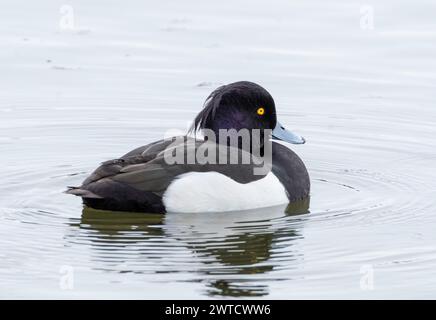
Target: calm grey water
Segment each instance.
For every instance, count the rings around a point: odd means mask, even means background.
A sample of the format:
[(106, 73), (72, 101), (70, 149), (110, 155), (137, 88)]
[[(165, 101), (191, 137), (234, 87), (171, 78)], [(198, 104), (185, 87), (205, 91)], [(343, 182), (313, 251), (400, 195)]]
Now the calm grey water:
[[(70, 1), (71, 8), (62, 8), (64, 1), (41, 1), (3, 0), (0, 15), (0, 164), (0, 298), (209, 298), (220, 297), (307, 298), (436, 298), (436, 129), (436, 26), (434, 1), (374, 1), (372, 8), (360, 1), (274, 1), (265, 6), (260, 0), (219, 2), (183, 1)], [(83, 209), (80, 199), (62, 193), (67, 185), (77, 185), (102, 161), (120, 156), (135, 147), (160, 139), (170, 129), (184, 130), (202, 106), (203, 99), (218, 85), (239, 80), (251, 80), (264, 86), (274, 95), (282, 123), (307, 138), (307, 145), (293, 147), (307, 165), (313, 185), (310, 202), (253, 211), (215, 214), (169, 214), (165, 216), (109, 213)]]

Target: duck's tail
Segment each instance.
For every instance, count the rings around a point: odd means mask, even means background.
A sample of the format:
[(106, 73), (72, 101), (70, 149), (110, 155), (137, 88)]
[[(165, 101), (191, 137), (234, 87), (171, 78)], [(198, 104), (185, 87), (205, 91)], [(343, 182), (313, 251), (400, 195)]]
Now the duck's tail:
[(104, 198), (88, 190), (84, 189), (81, 187), (75, 187), (69, 186), (68, 188), (64, 193), (82, 197), (83, 198), (100, 199)]

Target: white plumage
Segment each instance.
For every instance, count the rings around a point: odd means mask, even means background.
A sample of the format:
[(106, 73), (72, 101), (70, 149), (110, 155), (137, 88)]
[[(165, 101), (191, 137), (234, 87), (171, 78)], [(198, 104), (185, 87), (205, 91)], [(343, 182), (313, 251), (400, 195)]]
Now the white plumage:
[(215, 172), (192, 172), (178, 176), (171, 184), (163, 195), (163, 202), (168, 212), (219, 212), (245, 210), (257, 208), (274, 206), (287, 203), (288, 201), (284, 187), (272, 172), (260, 180), (245, 184), (241, 184), (222, 174)]

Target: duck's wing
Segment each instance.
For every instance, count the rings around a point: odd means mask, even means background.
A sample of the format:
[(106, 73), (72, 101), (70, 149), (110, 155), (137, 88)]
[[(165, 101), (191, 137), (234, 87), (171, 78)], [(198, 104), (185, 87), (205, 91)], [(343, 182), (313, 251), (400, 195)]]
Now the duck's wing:
[(159, 140), (155, 142), (139, 147), (129, 152), (121, 157), (121, 159), (125, 159), (130, 158), (136, 156), (147, 156), (153, 158), (158, 154), (161, 152), (171, 144), (175, 143), (177, 141), (178, 137), (174, 137), (170, 139)]
[(241, 163), (229, 165), (226, 161), (219, 163), (220, 156), (225, 152), (228, 157), (233, 152), (240, 157), (245, 153), (240, 150), (232, 148), (220, 148), (216, 144), (215, 155), (216, 162), (200, 164), (196, 156), (192, 161), (184, 161), (180, 163), (170, 164), (169, 158), (178, 152), (183, 155), (182, 159), (187, 160), (186, 153), (196, 154), (200, 146), (204, 146), (204, 142), (184, 137), (177, 137), (170, 140), (164, 140), (133, 150), (119, 159), (106, 161), (89, 176), (83, 183), (81, 187), (69, 189), (67, 193), (78, 195), (85, 199), (111, 199), (112, 203), (143, 202), (158, 204), (162, 207), (161, 197), (170, 184), (180, 175), (191, 172), (219, 172), (240, 183), (248, 183), (260, 179), (264, 176), (254, 174), (255, 165), (250, 157), (250, 162), (245, 164)]
[(69, 187), (65, 193), (80, 196), (85, 199), (104, 199), (110, 196), (110, 194), (114, 195), (114, 187), (115, 183), (112, 183), (112, 178), (123, 172), (123, 168), (140, 164), (145, 164), (156, 157), (158, 153), (165, 149), (173, 140), (161, 140), (156, 142), (137, 148), (119, 158), (103, 162), (88, 178), (86, 178), (80, 187)]
[(176, 140), (170, 139), (168, 140), (161, 140), (135, 149), (131, 151), (119, 158), (103, 162), (82, 184), (82, 186), (92, 183), (107, 177), (111, 177), (116, 175), (120, 173), (123, 168), (139, 164), (145, 164), (154, 159), (161, 152), (168, 146)]
[[(122, 168), (114, 175), (110, 178), (115, 181), (127, 184), (139, 190), (150, 191), (161, 196), (172, 182), (180, 175), (191, 172), (218, 172), (240, 183), (248, 183), (262, 178), (265, 176), (256, 175), (254, 169), (256, 165), (250, 155), (236, 148), (223, 147), (221, 148), (215, 144), (210, 144), (210, 150), (215, 147), (215, 161), (211, 161), (204, 163), (199, 163), (199, 158), (194, 156), (190, 158), (186, 154), (196, 155), (201, 146), (205, 151), (205, 145), (203, 141), (198, 141), (188, 138), (188, 140), (166, 144), (164, 148), (153, 146), (153, 158), (146, 162), (130, 163)], [(239, 162), (235, 164), (229, 164), (228, 159), (232, 153), (238, 157)], [(176, 163), (169, 163), (175, 159), (171, 157), (178, 153), (184, 161)], [(240, 160), (244, 153), (249, 162), (242, 164)], [(148, 152), (144, 152), (142, 157), (146, 157)], [(227, 160), (220, 162), (220, 158)], [(214, 157), (210, 157), (209, 160), (213, 160)], [(128, 157), (125, 161), (130, 161)]]

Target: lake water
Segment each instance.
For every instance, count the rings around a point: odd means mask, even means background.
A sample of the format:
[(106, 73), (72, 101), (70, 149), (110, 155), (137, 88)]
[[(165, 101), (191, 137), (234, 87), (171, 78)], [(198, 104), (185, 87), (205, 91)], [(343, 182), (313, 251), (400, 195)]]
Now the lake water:
[[(199, 1), (95, 1), (73, 0), (66, 8), (63, 1), (28, 2), (23, 0), (3, 0), (0, 15), (0, 146), (2, 170), (0, 174), (0, 298), (204, 298), (258, 297), (263, 298), (436, 298), (436, 94), (436, 2), (386, 0), (369, 3), (358, 1), (284, 1), (234, 0), (227, 3)], [(162, 138), (169, 129), (184, 130), (200, 109), (206, 96), (218, 85), (240, 80), (255, 81), (268, 89), (274, 95), (281, 123), (306, 138), (307, 144), (293, 147), (308, 167), (312, 183), (311, 202), (245, 212), (210, 214), (122, 214), (83, 209), (80, 198), (61, 193), (70, 185), (77, 185), (102, 161), (115, 158), (136, 147)]]

